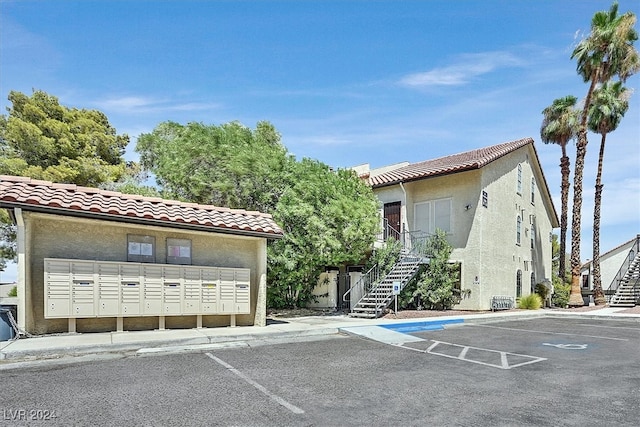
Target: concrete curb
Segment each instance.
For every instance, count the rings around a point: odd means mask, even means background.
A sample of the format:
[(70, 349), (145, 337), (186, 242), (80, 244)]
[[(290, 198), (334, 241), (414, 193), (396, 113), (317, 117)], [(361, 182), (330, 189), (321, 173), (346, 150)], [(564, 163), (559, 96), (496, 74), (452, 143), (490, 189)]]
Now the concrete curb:
[(552, 312), (544, 310), (527, 312), (503, 312), (422, 318), (398, 319), (385, 319), (319, 318), (308, 317), (287, 319), (282, 322), (264, 327), (249, 327), (154, 331), (149, 331), (91, 334), (76, 334), (40, 337), (0, 342), (0, 370), (12, 363), (22, 361), (47, 360), (90, 355), (125, 353), (137, 355), (200, 351), (215, 348), (228, 348), (236, 345), (240, 346), (263, 345), (269, 342), (343, 334), (348, 334), (347, 329), (358, 326), (373, 326), (409, 323), (438, 323), (449, 322), (454, 319), (462, 319), (460, 325), (490, 323), (511, 320), (542, 318), (591, 319), (623, 320), (640, 323), (640, 315), (609, 312), (598, 314), (594, 312)]

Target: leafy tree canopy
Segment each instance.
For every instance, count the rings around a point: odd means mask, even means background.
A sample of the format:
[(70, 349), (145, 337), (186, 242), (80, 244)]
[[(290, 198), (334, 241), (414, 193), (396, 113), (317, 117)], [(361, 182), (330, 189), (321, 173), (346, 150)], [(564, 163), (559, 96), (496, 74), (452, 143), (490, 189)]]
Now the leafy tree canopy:
[(148, 134), (142, 134), (138, 139), (136, 150), (140, 155), (142, 167), (154, 173), (157, 182), (166, 194), (172, 197), (197, 203), (269, 212), (273, 210), (279, 197), (283, 192), (287, 166), (291, 160), (286, 149), (280, 142), (280, 135), (269, 122), (259, 122), (255, 131), (235, 121), (218, 126), (199, 123), (180, 124), (173, 122), (163, 122)]
[(377, 201), (370, 188), (349, 170), (332, 171), (323, 163), (307, 159), (297, 162), (280, 142), (280, 135), (269, 122), (259, 122), (254, 130), (236, 122), (219, 125), (207, 125), (200, 123), (179, 124), (174, 122), (163, 122), (150, 133), (139, 136), (136, 150), (140, 153), (142, 166), (154, 174), (163, 192), (168, 196), (198, 203), (260, 211), (272, 214), (285, 231), (284, 238), (270, 244), (268, 250), (269, 276), (268, 303), (270, 307), (302, 307), (313, 298), (312, 292), (324, 267), (361, 261), (371, 248), (379, 223), (377, 212)]
[(351, 171), (345, 170), (331, 171), (327, 165), (307, 159), (293, 165), (288, 186), (277, 205), (273, 217), (285, 230), (285, 237), (270, 245), (268, 254), (270, 287), (268, 298), (270, 307), (302, 307), (313, 298), (311, 292), (316, 285), (319, 275), (326, 266), (360, 262), (370, 249), (379, 226), (377, 211), (378, 203), (370, 188)]
[[(117, 135), (115, 128), (111, 126), (106, 116), (100, 111), (64, 107), (60, 104), (57, 98), (37, 89), (30, 97), (20, 92), (11, 91), (8, 98), (12, 103), (7, 115), (0, 116), (0, 174), (23, 176), (55, 182), (97, 187), (104, 184), (119, 180), (125, 174), (127, 169), (122, 156), (129, 141), (128, 135)], [(0, 270), (4, 269), (7, 260), (15, 258), (16, 231), (6, 211), (2, 210), (0, 214)]]
[(106, 116), (101, 111), (71, 108), (60, 105), (57, 98), (37, 89), (30, 97), (20, 92), (11, 91), (8, 98), (13, 105), (8, 110), (8, 117), (2, 116), (0, 123), (0, 173), (8, 175), (28, 176), (33, 178), (87, 186), (98, 186), (104, 182), (117, 181), (123, 174), (125, 170), (123, 155), (129, 140), (128, 135), (117, 135), (115, 128), (111, 126)]

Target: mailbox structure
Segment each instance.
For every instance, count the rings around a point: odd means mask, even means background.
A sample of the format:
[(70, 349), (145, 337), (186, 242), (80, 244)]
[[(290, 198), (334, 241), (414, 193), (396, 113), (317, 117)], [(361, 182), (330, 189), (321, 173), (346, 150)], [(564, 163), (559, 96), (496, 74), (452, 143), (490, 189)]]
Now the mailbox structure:
[(266, 240), (281, 238), (282, 231), (269, 215), (259, 213), (138, 196), (17, 177), (0, 176), (0, 207), (8, 209), (17, 226), (18, 260), (18, 326), (34, 334), (70, 331), (103, 331), (250, 325), (266, 325)]

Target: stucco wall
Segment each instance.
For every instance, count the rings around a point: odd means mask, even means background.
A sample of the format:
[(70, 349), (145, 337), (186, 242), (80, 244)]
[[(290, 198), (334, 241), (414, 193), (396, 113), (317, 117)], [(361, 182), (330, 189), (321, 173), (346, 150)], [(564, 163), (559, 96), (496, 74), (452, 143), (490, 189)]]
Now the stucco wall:
[[(516, 297), (516, 276), (519, 269), (522, 273), (522, 296), (529, 294), (532, 288), (531, 273), (535, 275), (535, 284), (551, 278), (551, 268), (552, 250), (550, 235), (553, 229), (549, 215), (550, 207), (545, 203), (540, 190), (544, 184), (544, 179), (538, 170), (532, 150), (527, 146), (513, 152), (493, 162), (482, 169), (482, 186), (478, 199), (479, 210), (476, 220), (475, 232), (470, 236), (468, 250), (477, 251), (479, 255), (479, 269), (475, 271), (465, 271), (468, 275), (467, 280), (474, 280), (478, 277), (480, 297), (477, 308), (488, 309), (491, 297), (495, 295), (504, 295)], [(522, 165), (522, 193), (517, 192), (517, 164)], [(518, 215), (522, 220), (520, 245), (516, 244), (516, 224)], [(536, 184), (533, 204), (531, 200), (531, 177), (535, 177)], [(487, 192), (487, 207), (482, 207), (482, 190)], [(531, 244), (533, 230), (533, 250)]]
[[(531, 273), (535, 273), (535, 283), (551, 278), (551, 243), (549, 238), (552, 228), (550, 213), (554, 211), (545, 201), (540, 190), (544, 185), (544, 178), (541, 174), (532, 149), (526, 146), (496, 160), (480, 169), (410, 182), (404, 184), (405, 194), (399, 185), (373, 189), (381, 204), (402, 201), (402, 220), (407, 229), (414, 230), (414, 203), (451, 198), (451, 232), (447, 237), (454, 249), (450, 260), (462, 263), (461, 288), (471, 290), (470, 297), (462, 301), (456, 308), (474, 310), (489, 310), (492, 296), (499, 295), (516, 296), (516, 271), (522, 270), (522, 296), (531, 292)], [(519, 214), (522, 218), (521, 245), (516, 245), (516, 219)], [(518, 195), (516, 188), (518, 163), (522, 164), (522, 192)], [(531, 177), (536, 179), (534, 203), (531, 203)], [(531, 250), (531, 222), (535, 223), (534, 246)], [(487, 194), (487, 207), (482, 206), (484, 190)]]
[[(603, 290), (607, 290), (612, 283), (622, 265), (628, 260), (630, 250), (635, 244), (635, 240), (632, 240), (604, 254), (600, 257), (600, 264), (601, 282)], [(589, 289), (593, 290), (592, 265), (590, 261), (582, 271), (582, 275), (589, 275)]]
[[(251, 315), (237, 315), (237, 325), (252, 325), (255, 317), (260, 277), (262, 241), (263, 239), (259, 238), (200, 232), (193, 232), (161, 227), (131, 225), (115, 222), (75, 218), (28, 212), (23, 212), (27, 232), (26, 238), (27, 260), (27, 284), (32, 316), (27, 325), (30, 332), (39, 333), (61, 332), (67, 330), (67, 321), (63, 319), (44, 319), (44, 258), (60, 258), (127, 262), (127, 234), (155, 236), (155, 263), (166, 264), (166, 238), (191, 239), (192, 265), (246, 268), (251, 268)], [(77, 331), (96, 331), (115, 330), (115, 318), (97, 319), (77, 319)], [(157, 318), (124, 318), (124, 329), (153, 329), (159, 327)], [(196, 326), (195, 316), (166, 317), (166, 328), (188, 328)], [(203, 327), (229, 325), (229, 316), (203, 316)]]

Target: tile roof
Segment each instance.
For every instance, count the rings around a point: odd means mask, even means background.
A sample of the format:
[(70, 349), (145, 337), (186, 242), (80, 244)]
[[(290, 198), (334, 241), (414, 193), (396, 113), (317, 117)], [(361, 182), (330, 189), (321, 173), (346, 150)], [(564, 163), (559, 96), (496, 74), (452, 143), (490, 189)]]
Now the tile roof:
[(264, 213), (168, 200), (154, 197), (147, 197), (66, 184), (60, 184), (23, 177), (9, 176), (0, 176), (0, 207), (8, 208), (17, 207), (29, 210), (73, 216), (81, 216), (125, 222), (145, 223), (170, 227), (198, 229), (214, 232), (251, 235), (273, 238), (280, 238), (283, 233), (282, 229), (275, 223), (270, 215)]
[(520, 148), (528, 144), (533, 144), (533, 139), (529, 138), (525, 138), (488, 147), (487, 147), (412, 164), (377, 175), (369, 177), (369, 183), (373, 188), (382, 187), (399, 183), (404, 182), (417, 180), (471, 170), (480, 168), (495, 160)]

